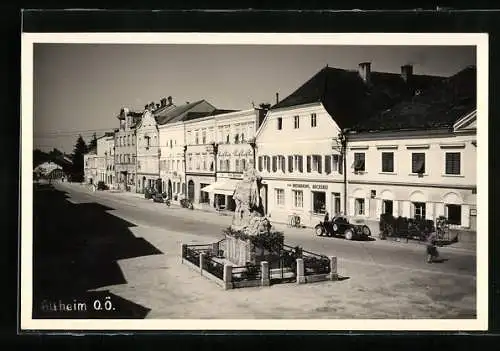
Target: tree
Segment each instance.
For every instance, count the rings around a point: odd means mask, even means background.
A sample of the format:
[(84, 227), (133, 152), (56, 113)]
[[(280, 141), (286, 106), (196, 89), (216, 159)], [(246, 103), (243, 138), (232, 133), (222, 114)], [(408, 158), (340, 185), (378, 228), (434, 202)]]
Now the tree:
[(94, 133), (90, 142), (89, 141), (87, 152), (93, 149), (96, 149), (97, 147), (97, 140), (96, 133)]
[(79, 135), (74, 148), (73, 152), (71, 156), (73, 163), (71, 167), (71, 173), (72, 181), (78, 182), (82, 182), (84, 178), (84, 155), (87, 151), (87, 146), (81, 135)]

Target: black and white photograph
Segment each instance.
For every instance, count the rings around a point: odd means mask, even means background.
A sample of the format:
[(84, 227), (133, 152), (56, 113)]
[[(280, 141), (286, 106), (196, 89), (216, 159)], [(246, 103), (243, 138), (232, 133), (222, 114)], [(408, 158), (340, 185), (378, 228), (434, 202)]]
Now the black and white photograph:
[(114, 33), (24, 33), (22, 39), (21, 318), (22, 330), (146, 329), (173, 330), (483, 330), (487, 329), (488, 287), (488, 36), (484, 34), (364, 34)]

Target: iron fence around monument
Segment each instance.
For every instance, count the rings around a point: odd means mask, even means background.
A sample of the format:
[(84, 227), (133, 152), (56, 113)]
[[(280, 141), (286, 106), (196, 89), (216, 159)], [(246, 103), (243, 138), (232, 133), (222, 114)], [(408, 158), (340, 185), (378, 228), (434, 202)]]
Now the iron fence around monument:
[(232, 281), (235, 282), (248, 281), (252, 281), (261, 280), (262, 274), (261, 265), (256, 265), (248, 264), (244, 266), (232, 266)]
[(204, 270), (208, 272), (218, 278), (222, 280), (223, 280), (224, 270), (224, 264), (218, 262), (208, 255), (203, 261), (202, 268)]
[(304, 275), (326, 274), (330, 273), (331, 268), (330, 263), (330, 259), (324, 255), (316, 254), (302, 249), (302, 257), (304, 264)]

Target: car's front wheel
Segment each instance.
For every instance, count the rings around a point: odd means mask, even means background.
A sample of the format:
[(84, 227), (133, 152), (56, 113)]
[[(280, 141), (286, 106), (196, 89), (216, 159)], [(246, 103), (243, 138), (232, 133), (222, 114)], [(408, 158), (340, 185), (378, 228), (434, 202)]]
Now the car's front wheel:
[(346, 231), (344, 233), (345, 239), (350, 240), (352, 240), (354, 235), (353, 231), (350, 229), (346, 229)]
[(364, 225), (363, 224), (362, 231), (363, 235), (368, 236), (372, 235), (371, 234), (371, 232), (368, 226)]
[(324, 232), (324, 230), (323, 226), (319, 225), (318, 224), (315, 228), (315, 232), (317, 236), (323, 236)]

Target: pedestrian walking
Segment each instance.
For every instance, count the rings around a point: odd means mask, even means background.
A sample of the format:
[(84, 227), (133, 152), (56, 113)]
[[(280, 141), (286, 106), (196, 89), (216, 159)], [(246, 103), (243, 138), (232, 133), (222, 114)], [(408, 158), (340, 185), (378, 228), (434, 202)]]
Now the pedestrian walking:
[(328, 222), (329, 220), (329, 214), (330, 213), (326, 212), (324, 218), (324, 222)]

